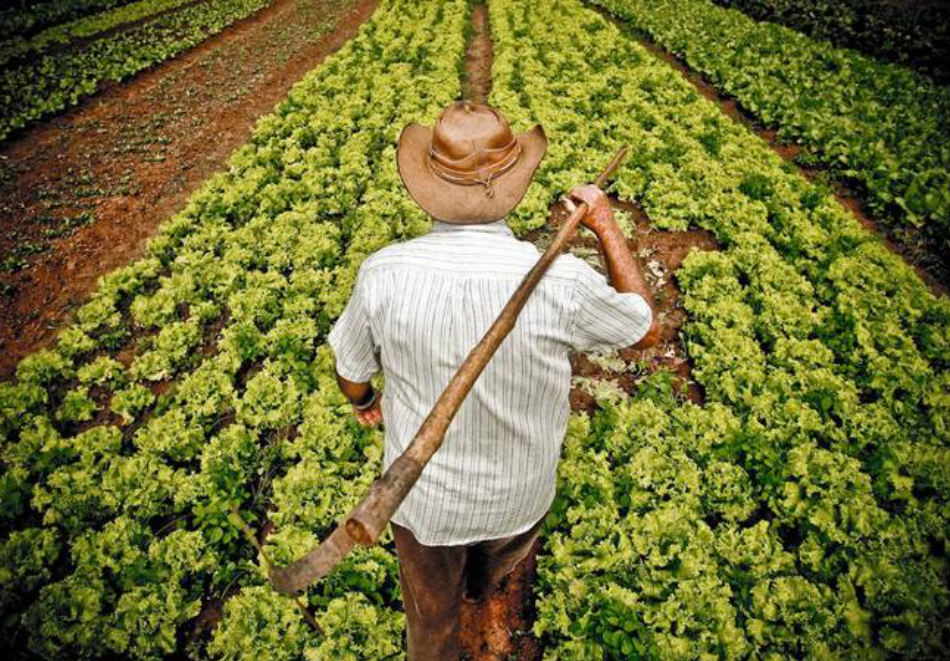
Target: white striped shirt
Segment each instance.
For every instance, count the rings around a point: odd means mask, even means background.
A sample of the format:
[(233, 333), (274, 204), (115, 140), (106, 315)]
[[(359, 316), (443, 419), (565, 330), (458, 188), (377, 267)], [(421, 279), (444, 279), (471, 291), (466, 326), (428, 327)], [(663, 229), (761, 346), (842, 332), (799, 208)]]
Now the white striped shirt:
[[(570, 351), (605, 351), (635, 344), (650, 328), (653, 314), (641, 295), (617, 292), (596, 269), (567, 252), (556, 259), (527, 302), (515, 326), (478, 379), (451, 424), (442, 445), (392, 519), (426, 545), (454, 545), (514, 535), (527, 530), (546, 513), (555, 495), (555, 474), (569, 414)], [(355, 382), (366, 382), (382, 368), (385, 381), (381, 405), (385, 430), (384, 470), (407, 447), (459, 365), (484, 334), (540, 254), (533, 244), (517, 239), (503, 219), (489, 224), (456, 225), (435, 221), (429, 234), (382, 248), (362, 262), (350, 300), (328, 337), (340, 376)]]

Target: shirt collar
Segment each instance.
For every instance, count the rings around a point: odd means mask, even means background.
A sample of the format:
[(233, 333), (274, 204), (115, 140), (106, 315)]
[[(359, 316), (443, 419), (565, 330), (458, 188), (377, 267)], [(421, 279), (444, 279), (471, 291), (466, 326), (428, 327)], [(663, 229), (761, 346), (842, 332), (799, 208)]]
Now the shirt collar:
[(431, 232), (483, 232), (513, 236), (513, 232), (507, 224), (504, 218), (488, 223), (482, 223), (460, 224), (444, 222), (434, 218)]

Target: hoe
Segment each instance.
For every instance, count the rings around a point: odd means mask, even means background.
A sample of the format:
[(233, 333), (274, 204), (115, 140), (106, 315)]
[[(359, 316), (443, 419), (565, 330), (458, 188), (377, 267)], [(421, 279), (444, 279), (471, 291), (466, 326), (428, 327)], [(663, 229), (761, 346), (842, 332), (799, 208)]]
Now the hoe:
[[(274, 566), (236, 510), (232, 510), (232, 518), (244, 531), (249, 540), (260, 552), (274, 589), (290, 596), (323, 578), (334, 569), (357, 543), (366, 546), (373, 545), (432, 457), (442, 444), (445, 433), (467, 394), (504, 339), (513, 328), (527, 300), (551, 264), (563, 250), (587, 210), (587, 205), (581, 202), (562, 224), (555, 238), (525, 277), (483, 337), (470, 352), (438, 399), (408, 447), (373, 485), (363, 498), (324, 542), (288, 566), (283, 568)], [(619, 166), (627, 150), (622, 147), (594, 183), (602, 189)], [(298, 598), (297, 603), (309, 623), (315, 627), (316, 623)]]

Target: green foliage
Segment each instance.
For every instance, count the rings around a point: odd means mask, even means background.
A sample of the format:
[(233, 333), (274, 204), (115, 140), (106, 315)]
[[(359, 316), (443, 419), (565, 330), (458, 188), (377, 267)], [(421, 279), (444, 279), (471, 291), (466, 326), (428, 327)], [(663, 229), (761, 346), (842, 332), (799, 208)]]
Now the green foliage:
[(301, 658), (307, 639), (316, 637), (310, 631), (300, 612), (292, 601), (280, 595), (267, 585), (244, 588), (241, 593), (229, 599), (225, 606), (224, 616), (215, 630), (207, 650), (211, 657), (223, 661), (254, 661), (265, 658), (275, 661), (294, 661)]
[(373, 606), (363, 594), (352, 593), (332, 600), (318, 618), (318, 623), (323, 630), (332, 631), (332, 635), (320, 641), (318, 645), (304, 649), (304, 657), (309, 661), (362, 661), (367, 660), (396, 661), (405, 659), (403, 644), (404, 619), (403, 614)]
[(67, 392), (60, 407), (56, 412), (55, 416), (57, 420), (65, 422), (80, 422), (87, 421), (92, 419), (97, 408), (95, 402), (89, 397), (88, 388), (84, 387), (80, 387)]
[(244, 395), (237, 403), (237, 421), (262, 429), (275, 429), (286, 426), (298, 420), (300, 413), (300, 394), (292, 381), (281, 379), (279, 363), (265, 363), (263, 369), (248, 381)]
[[(489, 5), (495, 49), (492, 101), (510, 117), (544, 124), (551, 146), (523, 209), (512, 214), (524, 231), (570, 183), (589, 179), (620, 144), (632, 149), (613, 182), (616, 193), (638, 200), (656, 227), (675, 230), (698, 225), (716, 233), (721, 252), (693, 252), (675, 274), (689, 318), (683, 332), (695, 379), (705, 389), (705, 407), (678, 402), (659, 376), (644, 383), (635, 399), (601, 397), (602, 412), (591, 421), (575, 415), (565, 445), (546, 549), (539, 561), (539, 615), (535, 630), (549, 641), (548, 659), (869, 659), (942, 658), (950, 597), (946, 542), (950, 507), (944, 476), (950, 407), (946, 342), (950, 335), (950, 308), (830, 197), (827, 190), (796, 175), (759, 139), (724, 116), (675, 71), (653, 57), (612, 23), (572, 0), (525, 3), (497, 0)], [(702, 20), (701, 12), (670, 11), (671, 3), (652, 3), (644, 12), (677, 28)], [(713, 44), (733, 54), (733, 41)]]
[(0, 43), (0, 65), (6, 65), (12, 60), (18, 60), (28, 56), (34, 57), (53, 47), (65, 45), (71, 41), (89, 37), (124, 24), (145, 19), (154, 14), (173, 9), (190, 0), (141, 0), (137, 2), (127, 3), (120, 8), (99, 13), (66, 23), (53, 26), (28, 39), (16, 36)]
[[(901, 67), (880, 63), (853, 51), (837, 48), (773, 23), (759, 23), (740, 12), (719, 7), (708, 0), (596, 0), (601, 5), (646, 33), (708, 78), (722, 92), (737, 99), (741, 106), (769, 127), (777, 128), (779, 139), (804, 145), (836, 175), (857, 182), (866, 192), (870, 210), (898, 227), (917, 226), (934, 241), (937, 252), (950, 250), (950, 151), (946, 137), (950, 132), (950, 95), (945, 87)], [(880, 43), (879, 35), (867, 41)]]
[[(493, 101), (517, 124), (543, 123), (550, 149), (524, 202), (508, 219), (520, 232), (538, 225), (557, 194), (594, 174), (619, 144), (634, 147), (613, 185), (618, 194), (639, 200), (657, 228), (705, 227), (716, 234), (723, 251), (691, 254), (676, 275), (689, 316), (684, 337), (706, 405), (679, 402), (666, 373), (647, 380), (633, 399), (596, 385), (602, 409), (594, 418), (572, 416), (539, 572), (537, 632), (547, 638), (549, 659), (938, 659), (947, 636), (950, 401), (950, 308), (816, 186), (795, 175), (755, 137), (726, 119), (676, 74), (576, 0), (494, 1), (489, 5), (495, 48)], [(336, 385), (325, 335), (344, 307), (361, 262), (372, 250), (425, 231), (428, 221), (405, 194), (395, 168), (393, 144), (407, 121), (429, 122), (456, 94), (468, 4), (385, 0), (355, 38), (302, 80), (233, 157), (150, 242), (147, 257), (106, 277), (54, 348), (20, 362), (16, 382), (0, 385), (3, 627), (40, 657), (170, 657), (205, 599), (227, 595), (224, 617), (197, 656), (219, 659), (402, 659), (397, 566), (391, 543), (354, 552), (334, 573), (303, 596), (326, 633), (315, 637), (292, 602), (267, 588), (259, 561), (226, 518), (232, 505), (267, 534), (266, 549), (278, 564), (289, 563), (314, 546), (380, 473), (381, 433), (358, 426)], [(80, 430), (89, 405), (111, 393), (112, 418)]]
[(133, 384), (128, 387), (114, 392), (110, 406), (111, 411), (120, 416), (124, 424), (129, 424), (147, 407), (155, 400), (154, 395), (148, 388), (140, 384)]
[(61, 552), (61, 543), (56, 531), (48, 528), (29, 528), (13, 532), (0, 546), (0, 610), (5, 616), (0, 626), (6, 635), (15, 629), (15, 614), (29, 595), (52, 578), (51, 568), (58, 559)]
[(855, 49), (883, 59), (900, 63), (931, 75), (939, 82), (946, 82), (950, 78), (948, 42), (950, 35), (950, 15), (945, 4), (937, 0), (909, 3), (896, 3), (885, 0), (715, 0), (716, 4), (740, 10), (756, 19), (776, 22), (814, 37), (830, 41), (836, 45)]
[[(348, 590), (315, 600), (322, 605), (316, 619), (324, 635), (317, 635), (307, 624), (293, 601), (274, 592), (268, 584), (243, 588), (242, 592), (228, 600), (222, 620), (214, 632), (207, 651), (211, 658), (221, 661), (249, 661), (253, 659), (294, 659), (305, 658), (309, 661), (332, 661), (340, 658), (349, 661), (395, 661), (404, 659), (403, 644), (404, 621), (402, 613), (373, 602), (372, 597), (378, 593), (379, 585), (352, 585)], [(335, 571), (331, 578), (371, 576), (372, 569), (365, 559), (354, 562), (352, 555), (343, 566)], [(394, 573), (395, 559), (389, 552), (375, 549), (367, 551), (357, 551), (355, 555), (385, 554)]]
[(360, 428), (336, 385), (326, 334), (344, 308), (362, 259), (382, 245), (426, 231), (429, 222), (404, 191), (394, 163), (395, 128), (411, 120), (430, 121), (456, 94), (468, 4), (384, 0), (357, 36), (297, 84), (274, 113), (261, 119), (250, 142), (233, 155), (228, 169), (210, 180), (149, 244), (147, 257), (107, 275), (53, 349), (20, 362), (16, 382), (0, 385), (0, 527), (9, 543), (0, 554), (9, 584), (2, 596), (2, 620), (15, 641), (28, 641), (27, 657), (153, 659), (177, 654), (204, 600), (227, 597), (226, 615), (212, 641), (189, 651), (201, 658), (403, 658), (397, 568), (392, 546), (359, 551), (307, 597), (328, 636), (315, 638), (292, 603), (260, 587), (263, 578), (252, 551), (227, 517), (232, 506), (257, 528), (269, 525), (268, 548), (279, 562), (289, 562), (311, 548), (337, 516), (350, 507), (380, 472), (381, 433)]
[[(100, 16), (82, 20), (79, 24), (62, 28), (57, 27), (26, 42), (6, 42), (0, 46), (0, 61), (9, 62), (0, 72), (0, 140), (41, 118), (75, 105), (82, 99), (96, 92), (104, 82), (122, 80), (148, 67), (177, 55), (219, 32), (236, 21), (251, 15), (268, 4), (271, 0), (212, 0), (165, 13), (160, 10), (182, 4), (184, 0), (148, 0), (115, 10), (114, 16)], [(156, 18), (117, 32), (109, 31), (110, 23), (121, 23), (158, 12)], [(57, 43), (105, 31), (103, 36), (73, 47), (53, 48)]]
[(44, 1), (21, 3), (21, 6), (4, 8), (0, 13), (0, 37), (6, 39), (19, 36), (23, 37), (34, 33), (45, 27), (66, 22), (129, 3), (134, 0), (50, 0)]
[(82, 655), (125, 654), (142, 659), (158, 659), (175, 651), (177, 627), (198, 614), (203, 580), (215, 569), (214, 557), (198, 533), (175, 530), (163, 539), (154, 538), (139, 524), (128, 518), (121, 517), (109, 522), (101, 532), (88, 532), (76, 538), (70, 549), (75, 569), (70, 575), (41, 589), (37, 600), (23, 616), (33, 634), (29, 644), (33, 653), (47, 658), (69, 655), (70, 650), (82, 650)]

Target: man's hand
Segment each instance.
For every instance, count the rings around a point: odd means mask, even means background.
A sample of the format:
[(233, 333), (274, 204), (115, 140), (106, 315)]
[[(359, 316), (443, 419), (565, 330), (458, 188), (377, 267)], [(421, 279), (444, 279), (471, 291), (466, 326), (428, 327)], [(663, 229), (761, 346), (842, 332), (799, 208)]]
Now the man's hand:
[[(335, 372), (337, 383), (342, 392), (353, 407), (354, 414), (361, 425), (368, 426), (373, 426), (382, 423), (382, 414), (381, 405), (382, 393), (375, 392), (370, 382), (355, 382), (342, 377), (339, 373)], [(372, 406), (363, 410), (356, 409), (356, 405), (369, 402), (374, 397)]]
[(573, 188), (566, 199), (569, 211), (573, 212), (575, 208), (574, 203), (587, 203), (587, 212), (580, 222), (599, 237), (615, 228), (619, 229), (615, 219), (607, 196), (601, 189), (594, 185), (586, 185)]
[(377, 396), (373, 405), (369, 408), (363, 411), (357, 410), (354, 406), (354, 414), (361, 425), (369, 427), (379, 425), (383, 420), (381, 404), (382, 396), (382, 392)]

